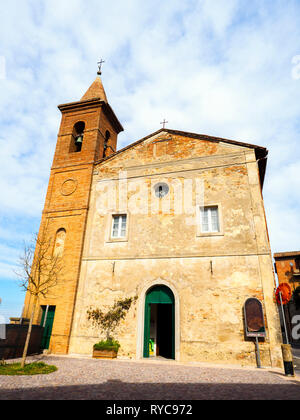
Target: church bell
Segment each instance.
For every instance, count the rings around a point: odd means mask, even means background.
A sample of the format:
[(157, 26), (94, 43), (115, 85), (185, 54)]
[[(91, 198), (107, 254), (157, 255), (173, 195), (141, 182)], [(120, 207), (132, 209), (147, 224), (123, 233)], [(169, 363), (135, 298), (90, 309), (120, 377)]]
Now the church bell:
[(83, 141), (83, 135), (78, 135), (75, 139), (76, 146), (77, 145), (82, 145)]

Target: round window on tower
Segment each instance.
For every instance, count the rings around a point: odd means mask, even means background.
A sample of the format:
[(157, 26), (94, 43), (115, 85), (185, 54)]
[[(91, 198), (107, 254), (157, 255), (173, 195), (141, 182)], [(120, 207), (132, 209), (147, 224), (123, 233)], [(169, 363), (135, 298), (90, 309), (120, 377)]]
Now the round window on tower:
[(156, 197), (161, 198), (165, 197), (169, 192), (169, 186), (165, 183), (157, 183), (154, 188)]

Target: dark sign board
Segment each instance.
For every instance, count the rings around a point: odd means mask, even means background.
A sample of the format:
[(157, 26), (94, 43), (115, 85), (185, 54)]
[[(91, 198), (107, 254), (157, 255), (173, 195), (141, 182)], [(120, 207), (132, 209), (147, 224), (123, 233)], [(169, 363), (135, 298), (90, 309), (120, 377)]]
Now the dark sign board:
[(266, 334), (264, 318), (262, 303), (258, 299), (254, 298), (250, 298), (246, 300), (244, 307), (245, 326), (246, 332), (246, 337), (266, 337)]

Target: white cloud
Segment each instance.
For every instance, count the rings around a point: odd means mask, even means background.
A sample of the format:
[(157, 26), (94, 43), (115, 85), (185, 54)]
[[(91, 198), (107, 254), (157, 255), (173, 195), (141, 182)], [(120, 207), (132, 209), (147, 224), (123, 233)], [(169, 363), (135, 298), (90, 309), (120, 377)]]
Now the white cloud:
[[(290, 190), (299, 191), (298, 172), (300, 161), (298, 142), (300, 81), (292, 77), (292, 58), (300, 54), (299, 43), (299, 23), (300, 6), (297, 1), (249, 2), (234, 0), (181, 0), (168, 1), (150, 0), (144, 3), (137, 0), (107, 2), (75, 0), (28, 1), (11, 0), (2, 11), (0, 56), (6, 59), (6, 79), (0, 79), (0, 120), (1, 214), (6, 216), (39, 218), (43, 206), (60, 120), (57, 104), (80, 99), (95, 77), (98, 58), (104, 57), (103, 80), (108, 98), (126, 131), (119, 136), (119, 148), (158, 129), (163, 118), (169, 121), (168, 127), (220, 136), (267, 146), (270, 152), (265, 191), (265, 199), (273, 251), (300, 249), (298, 237), (293, 226), (298, 227), (299, 202)], [(288, 227), (293, 233), (288, 232), (282, 222), (283, 214), (289, 215)]]
[(14, 264), (10, 264), (2, 262), (0, 262), (0, 278), (8, 279), (17, 280), (17, 275), (16, 277), (15, 271), (17, 270), (17, 266)]

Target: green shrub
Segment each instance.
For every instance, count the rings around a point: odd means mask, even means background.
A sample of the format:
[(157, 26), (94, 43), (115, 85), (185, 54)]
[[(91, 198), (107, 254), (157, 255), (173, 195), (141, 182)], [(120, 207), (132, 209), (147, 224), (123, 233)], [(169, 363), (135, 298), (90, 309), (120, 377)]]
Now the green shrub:
[(45, 364), (46, 363), (40, 362), (36, 362), (29, 364), (25, 364), (24, 368), (21, 367), (21, 363), (1, 363), (0, 368), (0, 375), (10, 376), (19, 375), (17, 376), (24, 375), (35, 375), (48, 374), (57, 371), (57, 367)]
[(107, 339), (109, 340), (103, 340), (98, 343), (97, 342), (94, 346), (94, 350), (114, 350), (118, 352), (118, 351), (120, 347), (120, 343), (118, 341), (111, 339)]

